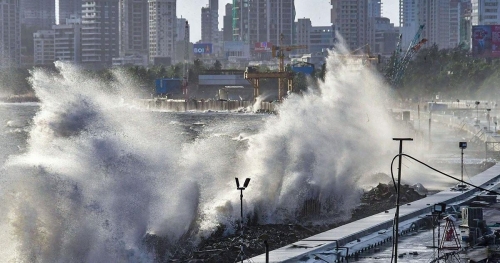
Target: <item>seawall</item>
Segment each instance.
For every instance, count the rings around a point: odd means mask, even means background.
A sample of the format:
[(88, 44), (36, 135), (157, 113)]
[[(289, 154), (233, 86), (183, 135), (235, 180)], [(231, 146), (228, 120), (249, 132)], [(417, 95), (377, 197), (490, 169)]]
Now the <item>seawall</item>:
[(154, 99), (142, 99), (134, 100), (134, 105), (143, 108), (154, 110), (159, 110), (175, 112), (198, 111), (202, 112), (205, 111), (249, 111), (274, 112), (277, 108), (278, 102), (261, 102), (256, 106), (252, 101), (230, 100), (179, 100), (160, 98)]

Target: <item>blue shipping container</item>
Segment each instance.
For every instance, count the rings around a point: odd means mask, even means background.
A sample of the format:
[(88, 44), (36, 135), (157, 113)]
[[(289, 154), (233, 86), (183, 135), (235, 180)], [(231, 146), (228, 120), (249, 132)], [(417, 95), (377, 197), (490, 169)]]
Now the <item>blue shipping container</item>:
[(155, 81), (156, 93), (157, 95), (166, 94), (178, 94), (182, 93), (182, 80), (180, 79), (156, 79)]
[(311, 75), (314, 71), (314, 67), (312, 66), (292, 66), (292, 71), (298, 73), (303, 73), (307, 75)]

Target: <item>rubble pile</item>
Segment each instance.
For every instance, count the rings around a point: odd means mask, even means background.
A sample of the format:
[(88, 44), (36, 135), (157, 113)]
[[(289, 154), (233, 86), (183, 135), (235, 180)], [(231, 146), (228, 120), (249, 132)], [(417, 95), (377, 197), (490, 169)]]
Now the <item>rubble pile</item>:
[[(209, 237), (203, 240), (196, 246), (188, 242), (179, 242), (175, 245), (166, 243), (161, 237), (149, 236), (146, 242), (155, 251), (158, 256), (158, 262), (235, 262), (240, 260), (241, 245), (243, 244), (245, 258), (251, 257), (265, 253), (265, 247), (264, 240), (268, 240), (269, 250), (273, 250), (298, 241), (305, 238), (362, 218), (393, 208), (396, 200), (395, 189), (392, 184), (383, 184), (381, 183), (369, 191), (365, 192), (361, 200), (361, 204), (354, 210), (350, 220), (337, 224), (327, 224), (307, 226), (282, 224), (278, 225), (254, 225), (246, 226), (243, 235), (239, 231), (231, 235), (224, 235), (225, 231), (223, 225)], [(401, 185), (401, 194), (400, 201), (402, 204), (420, 199), (426, 196), (418, 194), (412, 187), (406, 185)]]
[[(364, 193), (360, 205), (356, 208), (354, 212), (351, 220), (356, 220), (362, 218), (390, 209), (394, 207), (396, 202), (396, 190), (393, 184), (385, 184), (379, 183), (378, 185), (369, 191)], [(415, 186), (410, 186), (405, 184), (400, 186), (401, 193), (400, 198), (400, 204), (405, 204), (425, 197), (425, 195), (421, 195), (415, 190)], [(420, 184), (419, 188), (423, 187)]]

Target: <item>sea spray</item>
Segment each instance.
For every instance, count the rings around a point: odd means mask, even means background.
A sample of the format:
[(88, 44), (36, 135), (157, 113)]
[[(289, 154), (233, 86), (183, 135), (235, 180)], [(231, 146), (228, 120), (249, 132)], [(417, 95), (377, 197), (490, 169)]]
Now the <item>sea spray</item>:
[(332, 52), (328, 59), (326, 81), (319, 83), (319, 91), (305, 93), (303, 96), (293, 94), (286, 99), (280, 107), (278, 116), (267, 121), (261, 132), (250, 138), (250, 145), (245, 157), (242, 177), (252, 177), (252, 185), (246, 191), (247, 197), (254, 210), (260, 214), (261, 221), (270, 223), (295, 222), (305, 200), (314, 199), (320, 201), (322, 217), (330, 221), (346, 219), (359, 200), (360, 190), (357, 183), (361, 175), (373, 173), (382, 169), (381, 160), (389, 160), (385, 155), (391, 142), (391, 126), (385, 103), (387, 91), (378, 77), (367, 67), (348, 65), (349, 59), (339, 53)]
[[(22, 262), (106, 262), (150, 262), (168, 257), (165, 251), (153, 251), (144, 245), (144, 238), (150, 234), (165, 238), (167, 246), (180, 240), (196, 242), (199, 237), (208, 235), (223, 223), (231, 232), (236, 229), (235, 221), (239, 219), (239, 196), (233, 177), (252, 178), (249, 188), (244, 191), (245, 216), (254, 214), (261, 223), (275, 223), (300, 222), (300, 211), (305, 200), (314, 199), (320, 202), (322, 219), (330, 222), (347, 218), (359, 199), (360, 192), (357, 183), (362, 174), (381, 171), (381, 164), (391, 140), (388, 116), (385, 109), (385, 90), (379, 79), (367, 68), (353, 68), (334, 52), (328, 59), (328, 72), (324, 82), (319, 83), (319, 89), (299, 95), (292, 94), (280, 106), (276, 116), (265, 115), (256, 121), (254, 115), (242, 115), (237, 118), (253, 117), (243, 125), (224, 120), (224, 115), (205, 113), (213, 122), (195, 127), (179, 122), (166, 113), (137, 111), (121, 104), (122, 98), (133, 96), (131, 86), (137, 85), (121, 72), (115, 72), (115, 81), (105, 83), (88, 77), (80, 69), (58, 62), (59, 75), (37, 70), (32, 72), (32, 84), (42, 104), (30, 131), (27, 153), (9, 159), (4, 168), (0, 190), (4, 211), (0, 221), (3, 232), (0, 236), (0, 243), (8, 248), (9, 252), (0, 254), (2, 262), (17, 259)], [(189, 114), (178, 115), (189, 121)], [(183, 125), (188, 125), (191, 131), (187, 133)]]
[(197, 199), (192, 209), (177, 209), (186, 205), (179, 192), (189, 191), (190, 180), (172, 177), (180, 146), (175, 136), (180, 133), (172, 126), (158, 126), (151, 115), (113, 106), (113, 102), (119, 101), (119, 96), (109, 92), (109, 87), (95, 80), (88, 79), (78, 70), (62, 63), (57, 63), (61, 75), (55, 76), (40, 70), (34, 70), (32, 78), (33, 87), (41, 100), (41, 108), (34, 120), (29, 140), (29, 148), (26, 154), (12, 158), (6, 163), (1, 192), (3, 200), (9, 204), (2, 222), (10, 232), (2, 237), (2, 244), (14, 239), (16, 246), (6, 261), (16, 258), (23, 262), (83, 262), (152, 262), (154, 257), (142, 246), (142, 239), (148, 231), (160, 232), (175, 240), (185, 233), (196, 214)]

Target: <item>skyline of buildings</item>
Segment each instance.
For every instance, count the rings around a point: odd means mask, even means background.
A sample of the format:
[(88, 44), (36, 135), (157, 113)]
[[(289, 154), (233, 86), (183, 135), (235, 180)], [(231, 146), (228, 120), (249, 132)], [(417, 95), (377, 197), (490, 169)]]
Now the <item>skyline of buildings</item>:
[(148, 0), (149, 6), (149, 61), (151, 64), (160, 63), (160, 61), (164, 61), (163, 63), (169, 63), (165, 61), (174, 57), (175, 47), (175, 40), (177, 29), (176, 4), (176, 0)]
[[(383, 16), (382, 0), (332, 0), (330, 14), (331, 26), (314, 26), (310, 18), (295, 19), (296, 9), (295, 0), (236, 0), (223, 6), (224, 13), (219, 14), (220, 0), (206, 0), (205, 6), (200, 7), (202, 23), (189, 26), (200, 27), (202, 35), (200, 42), (206, 44), (193, 53), (202, 58), (219, 58), (229, 60), (253, 59), (270, 60), (270, 45), (304, 45), (308, 47), (290, 52), (294, 54), (309, 54), (308, 59), (318, 55), (325, 56), (327, 48), (332, 48), (340, 35), (350, 50), (368, 51), (388, 56), (393, 52), (401, 32), (403, 47), (407, 46), (414, 37), (419, 25), (426, 24), (421, 37), (429, 40), (428, 45), (436, 44), (441, 48), (452, 48), (462, 43), (470, 43), (472, 25), (482, 24), (500, 24), (500, 0), (400, 0), (400, 27)], [(25, 64), (42, 65), (51, 60), (62, 60), (89, 66), (104, 67), (124, 63), (159, 64), (168, 65), (184, 60), (186, 47), (185, 36), (185, 25), (187, 20), (177, 13), (177, 0), (0, 0), (1, 7), (4, 15), (0, 17), (4, 21), (2, 31), (2, 66)], [(33, 28), (32, 41), (20, 43), (20, 35), (27, 28)], [(21, 47), (28, 55), (19, 56)], [(219, 25), (219, 17), (223, 17), (223, 24)], [(33, 51), (30, 60), (30, 44)]]
[(21, 55), (20, 16), (20, 5), (19, 0), (0, 0), (0, 68), (16, 67), (20, 66), (21, 60)]

